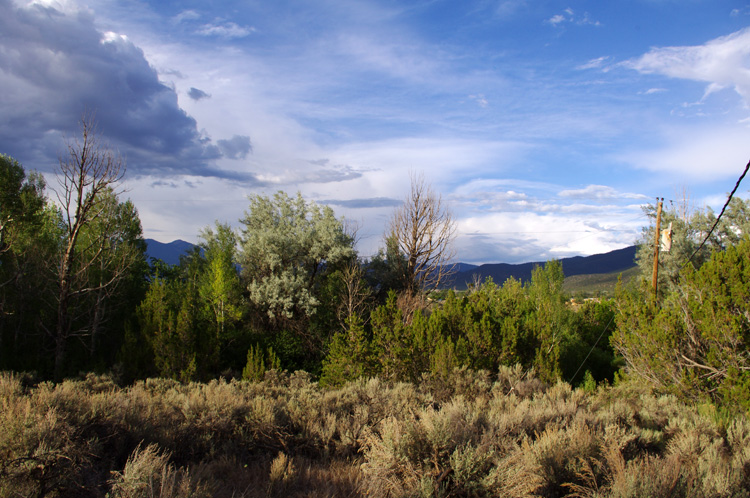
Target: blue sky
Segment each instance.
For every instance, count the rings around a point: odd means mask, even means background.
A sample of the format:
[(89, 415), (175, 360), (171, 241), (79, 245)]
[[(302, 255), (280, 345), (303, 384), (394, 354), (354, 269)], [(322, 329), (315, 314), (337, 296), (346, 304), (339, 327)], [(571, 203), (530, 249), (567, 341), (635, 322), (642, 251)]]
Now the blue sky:
[[(659, 196), (677, 202), (686, 190), (694, 207), (710, 206), (718, 212), (750, 156), (750, 2), (715, 0), (534, 1), (530, 0), (424, 1), (199, 1), (0, 1), (0, 150), (45, 173), (54, 188), (53, 170), (66, 137), (75, 136), (77, 120), (84, 109), (95, 109), (102, 135), (127, 158), (126, 195), (137, 205), (146, 236), (166, 242), (178, 238), (196, 242), (200, 229), (217, 220), (237, 225), (248, 205), (247, 196), (285, 190), (328, 205), (358, 228), (359, 251), (367, 257), (380, 247), (389, 215), (408, 190), (410, 172), (422, 172), (451, 208), (458, 223), (457, 258), (470, 263), (536, 261), (603, 252), (633, 244), (646, 220), (640, 207)], [(747, 199), (749, 186), (742, 185), (739, 194)]]

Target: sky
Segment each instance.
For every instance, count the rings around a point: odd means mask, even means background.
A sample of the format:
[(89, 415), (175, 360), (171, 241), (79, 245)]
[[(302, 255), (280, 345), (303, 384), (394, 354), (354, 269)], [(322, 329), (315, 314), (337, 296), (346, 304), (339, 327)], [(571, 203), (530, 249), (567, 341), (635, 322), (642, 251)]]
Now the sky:
[[(55, 168), (68, 140), (75, 138), (82, 113), (93, 112), (101, 135), (128, 163), (121, 198), (130, 198), (137, 207), (146, 237), (165, 242), (180, 239), (198, 243), (200, 230), (218, 221), (240, 227), (252, 195), (271, 195), (280, 190), (329, 206), (357, 232), (359, 254), (371, 257), (382, 245), (389, 218), (407, 194), (411, 176), (422, 174), (451, 210), (457, 223), (456, 258), (465, 263), (519, 263), (602, 253), (634, 244), (647, 220), (641, 207), (663, 196), (667, 208), (688, 196), (692, 206), (719, 211), (750, 158), (750, 1), (717, 0), (426, 0), (276, 0), (272, 1), (0, 0), (0, 150), (46, 176), (51, 193), (56, 186)], [(737, 195), (750, 198), (748, 179)]]

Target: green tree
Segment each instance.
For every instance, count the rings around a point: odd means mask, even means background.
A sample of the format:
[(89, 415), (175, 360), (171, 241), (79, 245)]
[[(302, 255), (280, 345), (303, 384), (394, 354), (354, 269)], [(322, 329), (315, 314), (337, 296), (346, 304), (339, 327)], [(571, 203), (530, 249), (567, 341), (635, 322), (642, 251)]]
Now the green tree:
[(404, 315), (397, 302), (397, 295), (392, 291), (385, 304), (379, 307), (372, 312), (370, 321), (372, 329), (373, 354), (379, 366), (378, 371), (385, 379), (392, 380), (417, 382), (422, 373), (429, 370), (429, 362), (431, 350), (435, 345), (427, 337), (427, 320), (421, 311), (417, 311), (410, 321), (405, 320)]
[(243, 315), (242, 290), (236, 259), (238, 239), (232, 228), (227, 224), (223, 224), (217, 222), (214, 229), (208, 226), (200, 234), (203, 253), (194, 255), (205, 260), (198, 279), (199, 297), (207, 308), (214, 330), (212, 339), (214, 363), (225, 365), (233, 362), (229, 357), (233, 356), (231, 349), (238, 347), (241, 342), (241, 330), (237, 330)]
[(11, 157), (0, 154), (0, 368), (22, 369), (44, 371), (44, 354), (47, 346), (43, 325), (55, 322), (48, 303), (54, 287), (48, 275), (48, 262), (54, 260), (60, 237), (60, 223), (59, 212), (48, 202), (44, 193), (45, 185), (43, 177), (33, 171), (27, 175), (23, 167)]
[(35, 230), (42, 222), (43, 213), (47, 203), (44, 193), (45, 185), (43, 177), (36, 173), (32, 173), (27, 176), (23, 167), (14, 158), (0, 153), (0, 256), (10, 252), (17, 245), (28, 246)]
[(266, 372), (270, 370), (280, 370), (280, 361), (273, 349), (269, 347), (264, 354), (262, 348), (258, 344), (251, 346), (248, 350), (246, 364), (242, 372), (242, 378), (245, 380), (256, 381), (260, 381), (264, 380)]
[(687, 398), (706, 399), (720, 403), (730, 409), (742, 408), (750, 410), (750, 321), (748, 310), (750, 299), (750, 237), (746, 236), (742, 241), (722, 251), (715, 251), (709, 260), (698, 270), (687, 268), (681, 275), (674, 292), (670, 292), (660, 304), (644, 297), (645, 290), (620, 291), (617, 300), (618, 304), (617, 329), (611, 339), (613, 345), (626, 361), (626, 370), (631, 376), (644, 380), (658, 390), (673, 392)]
[(386, 301), (390, 292), (394, 291), (398, 293), (402, 292), (406, 289), (403, 276), (406, 274), (407, 268), (406, 260), (403, 254), (400, 253), (398, 242), (394, 236), (390, 234), (385, 241), (385, 248), (380, 248), (377, 254), (368, 261), (363, 264), (364, 270), (364, 277), (371, 289), (376, 302), (383, 305)]
[(543, 266), (537, 266), (532, 272), (532, 277), (528, 289), (529, 298), (535, 307), (533, 316), (530, 317), (527, 326), (533, 333), (536, 352), (534, 364), (541, 379), (547, 381), (553, 381), (560, 377), (560, 347), (564, 336), (569, 332), (566, 313), (565, 298), (562, 290), (564, 279), (562, 264), (558, 261), (549, 261)]
[(146, 289), (148, 268), (145, 255), (146, 247), (137, 210), (131, 201), (120, 202), (115, 192), (110, 189), (101, 192), (93, 205), (97, 215), (81, 228), (77, 250), (78, 263), (74, 266), (78, 280), (75, 284), (78, 295), (72, 298), (69, 312), (71, 322), (86, 340), (78, 343), (85, 345), (85, 354), (92, 361), (91, 367), (111, 365), (122, 343), (125, 323), (130, 320), (138, 303), (143, 299)]
[(208, 350), (209, 357), (212, 352), (210, 347), (206, 347), (202, 333), (208, 328), (194, 281), (180, 279), (166, 280), (157, 276), (152, 281), (146, 296), (137, 309), (137, 314), (141, 332), (146, 339), (154, 358), (154, 364), (159, 375), (186, 382), (200, 378), (205, 366), (204, 356)]
[(334, 335), (330, 345), (328, 354), (323, 363), (321, 381), (322, 385), (337, 386), (343, 385), (347, 381), (374, 376), (378, 371), (371, 342), (369, 338), (362, 319), (355, 313), (348, 317), (345, 329)]

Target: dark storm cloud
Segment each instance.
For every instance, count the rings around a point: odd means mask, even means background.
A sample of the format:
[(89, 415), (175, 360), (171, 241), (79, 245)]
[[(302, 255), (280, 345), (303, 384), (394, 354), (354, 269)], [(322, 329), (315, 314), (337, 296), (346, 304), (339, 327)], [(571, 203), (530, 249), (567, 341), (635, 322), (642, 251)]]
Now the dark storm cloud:
[(188, 93), (188, 95), (192, 100), (199, 101), (203, 99), (211, 98), (209, 94), (199, 89), (192, 87), (191, 87)]
[[(211, 167), (211, 161), (222, 157), (220, 148), (201, 138), (194, 120), (179, 107), (176, 92), (159, 81), (157, 73), (145, 58), (143, 51), (122, 35), (99, 32), (89, 11), (65, 12), (39, 5), (18, 8), (11, 0), (0, 0), (0, 116), (0, 151), (15, 156), (30, 168), (50, 171), (63, 147), (63, 137), (75, 137), (78, 131), (77, 124), (84, 111), (93, 113), (103, 138), (120, 151), (127, 161), (129, 174), (186, 174), (202, 176), (224, 175), (224, 171)], [(252, 175), (227, 174), (251, 179)]]
[(249, 136), (234, 135), (231, 139), (225, 140), (218, 140), (217, 143), (219, 149), (224, 156), (230, 159), (245, 159), (252, 150), (251, 140)]

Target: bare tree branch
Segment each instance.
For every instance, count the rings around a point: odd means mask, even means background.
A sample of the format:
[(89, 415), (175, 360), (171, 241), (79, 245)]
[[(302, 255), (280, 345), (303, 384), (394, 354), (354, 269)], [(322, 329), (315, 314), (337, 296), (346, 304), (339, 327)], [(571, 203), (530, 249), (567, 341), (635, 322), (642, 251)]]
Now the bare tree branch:
[(390, 222), (390, 236), (396, 239), (400, 251), (406, 259), (405, 282), (407, 289), (411, 291), (428, 291), (438, 288), (455, 271), (453, 241), (456, 228), (456, 224), (452, 214), (443, 202), (442, 197), (434, 192), (432, 188), (425, 180), (423, 174), (412, 174), (410, 191), (403, 205), (395, 210)]

